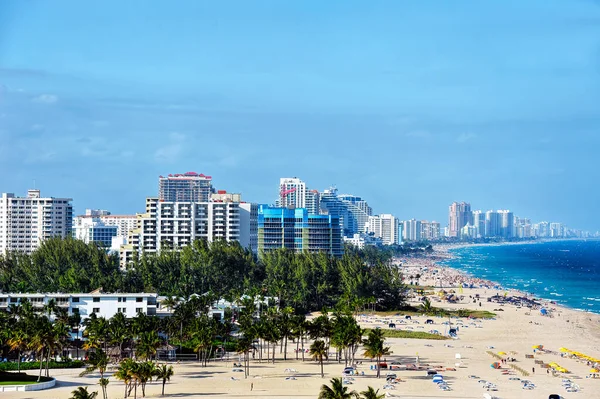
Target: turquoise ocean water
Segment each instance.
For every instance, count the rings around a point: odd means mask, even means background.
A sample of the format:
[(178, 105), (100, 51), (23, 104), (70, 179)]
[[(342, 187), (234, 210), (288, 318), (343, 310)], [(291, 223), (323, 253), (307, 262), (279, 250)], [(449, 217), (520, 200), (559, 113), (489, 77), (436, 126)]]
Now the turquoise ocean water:
[(443, 262), (448, 266), (464, 271), (474, 276), (497, 282), (504, 287), (521, 290), (572, 308), (600, 313), (600, 240), (588, 240), (574, 241), (570, 240), (529, 244), (465, 247), (451, 250), (455, 258)]

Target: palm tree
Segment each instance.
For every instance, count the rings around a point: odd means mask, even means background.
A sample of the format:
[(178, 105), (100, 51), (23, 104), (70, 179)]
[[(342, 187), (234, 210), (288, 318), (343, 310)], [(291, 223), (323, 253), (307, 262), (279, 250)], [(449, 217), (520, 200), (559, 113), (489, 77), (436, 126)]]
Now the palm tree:
[(76, 390), (72, 391), (72, 395), (70, 399), (95, 399), (97, 396), (97, 392), (91, 392), (91, 393), (87, 391), (87, 387), (78, 387)]
[(117, 313), (109, 320), (109, 324), (108, 328), (110, 336), (110, 343), (113, 345), (117, 345), (119, 349), (118, 359), (121, 360), (124, 347), (124, 344), (131, 339), (132, 333), (130, 324), (123, 313)]
[(434, 311), (434, 307), (433, 307), (429, 298), (425, 298), (422, 304), (423, 305), (419, 305), (419, 310), (428, 315), (433, 313)]
[[(106, 399), (107, 398), (106, 389), (106, 385), (108, 384), (108, 380), (103, 377), (109, 362), (108, 357), (105, 352), (100, 349), (98, 349), (90, 354), (88, 362), (88, 366), (85, 370), (80, 373), (80, 377), (91, 373), (97, 370), (100, 374), (100, 384), (102, 388), (103, 392), (103, 398)], [(101, 383), (104, 380), (106, 380), (106, 384)]]
[(158, 347), (161, 345), (161, 341), (156, 331), (147, 331), (139, 334), (139, 337), (136, 349), (136, 356), (139, 357), (147, 359), (152, 359), (152, 356), (156, 355)]
[(236, 350), (238, 354), (243, 354), (244, 358), (244, 366), (245, 378), (247, 378), (249, 374), (249, 354), (253, 349), (253, 345), (251, 340), (245, 336), (241, 338), (237, 341)]
[(161, 301), (161, 305), (165, 307), (169, 311), (175, 308), (179, 303), (179, 298), (172, 296), (168, 296), (170, 297), (167, 297)]
[(17, 326), (13, 331), (10, 337), (7, 342), (8, 346), (11, 351), (17, 350), (18, 357), (17, 362), (18, 372), (20, 372), (21, 358), (21, 353), (23, 349), (26, 349), (28, 342), (28, 337), (25, 331)]
[(390, 348), (384, 346), (385, 340), (383, 336), (383, 330), (380, 329), (370, 330), (370, 331), (367, 339), (363, 341), (363, 345), (365, 349), (364, 356), (372, 359), (375, 358), (377, 359), (377, 378), (381, 377), (380, 376), (380, 361), (382, 356), (386, 356), (391, 354)]
[(155, 368), (154, 375), (155, 375), (157, 380), (162, 380), (162, 391), (161, 396), (164, 396), (164, 391), (166, 382), (170, 380), (170, 376), (171, 378), (174, 374), (173, 368), (172, 366), (168, 366), (165, 364), (161, 364), (163, 365), (160, 365)]
[(106, 388), (109, 383), (109, 379), (107, 378), (100, 378), (98, 383), (101, 387), (103, 391), (103, 399), (107, 399), (108, 398), (106, 390)]
[(314, 360), (318, 360), (320, 362), (321, 370), (321, 377), (324, 378), (323, 363), (323, 358), (328, 358), (327, 348), (323, 340), (315, 340), (311, 346), (309, 354)]
[(367, 390), (360, 393), (361, 394), (363, 399), (383, 399), (385, 398), (385, 394), (379, 394), (379, 389), (375, 390), (374, 391), (374, 387), (368, 386)]
[(125, 385), (124, 398), (128, 398), (128, 394), (131, 390), (130, 387), (132, 383), (136, 383), (133, 377), (133, 371), (135, 363), (132, 359), (129, 358), (122, 361), (114, 375), (115, 378), (123, 381)]
[(152, 380), (152, 378), (155, 374), (156, 367), (154, 363), (150, 361), (145, 361), (147, 362), (138, 363), (137, 372), (136, 374), (138, 378), (139, 383), (142, 389), (142, 397), (145, 397), (145, 387), (147, 382)]
[(332, 386), (330, 387), (324, 384), (321, 387), (318, 399), (350, 399), (354, 398), (358, 399), (359, 397), (358, 393), (355, 391), (348, 392), (348, 388), (343, 386), (342, 378), (334, 378), (330, 380)]

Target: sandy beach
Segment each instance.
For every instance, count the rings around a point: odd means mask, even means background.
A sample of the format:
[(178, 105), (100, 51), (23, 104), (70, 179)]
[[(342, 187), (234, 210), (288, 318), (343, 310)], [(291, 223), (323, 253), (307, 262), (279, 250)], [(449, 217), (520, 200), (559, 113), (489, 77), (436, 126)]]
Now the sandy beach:
[[(600, 315), (572, 310), (544, 301), (538, 301), (539, 306), (529, 307), (488, 302), (488, 298), (498, 294), (500, 298), (525, 295), (518, 292), (493, 289), (494, 283), (462, 275), (458, 271), (442, 267), (427, 259), (406, 259), (402, 267), (406, 276), (420, 275), (419, 284), (454, 289), (456, 296), (464, 298), (453, 304), (442, 300), (436, 287), (429, 297), (436, 308), (488, 310), (498, 315), (493, 319), (450, 318), (453, 328), (458, 327), (456, 339), (436, 340), (387, 338), (387, 342), (393, 353), (385, 359), (390, 366), (394, 363), (399, 370), (382, 370), (382, 378), (376, 379), (376, 371), (369, 367), (375, 363), (363, 358), (361, 349), (357, 354), (359, 365), (349, 387), (359, 392), (370, 385), (391, 397), (412, 398), (484, 398), (488, 395), (499, 398), (546, 398), (555, 392), (565, 398), (598, 398), (600, 390), (600, 378), (590, 378), (591, 366), (585, 361), (560, 352), (564, 348), (600, 359)], [(345, 363), (338, 364), (333, 357), (325, 364), (325, 378), (321, 379), (319, 365), (306, 357), (306, 361), (295, 360), (294, 345), (289, 345), (287, 362), (278, 352), (275, 364), (251, 362), (250, 378), (244, 379), (243, 373), (233, 372), (233, 363), (239, 360), (237, 355), (211, 363), (205, 368), (194, 362), (174, 364), (175, 375), (166, 388), (166, 397), (207, 398), (245, 397), (250, 398), (316, 398), (321, 384), (328, 383), (330, 378), (342, 376)], [(448, 318), (412, 314), (410, 321), (400, 312), (392, 315), (365, 314), (356, 316), (364, 328), (388, 328), (390, 323), (396, 324), (396, 329), (428, 332), (436, 330), (443, 334), (449, 330)], [(100, 390), (96, 383), (99, 375), (78, 377), (79, 370), (56, 370), (51, 373), (59, 380), (56, 388), (39, 392), (3, 393), (6, 398), (68, 398), (72, 390), (79, 386), (88, 386), (90, 390)], [(427, 374), (427, 369), (439, 369), (451, 390), (442, 392)], [(108, 388), (109, 399), (123, 397), (124, 384), (111, 376)], [(160, 397), (161, 383), (155, 382), (147, 386), (147, 397)], [(385, 376), (389, 372), (394, 372), (401, 381), (393, 384), (393, 389), (382, 389), (386, 384)], [(569, 371), (552, 373), (541, 364), (554, 363)], [(578, 387), (578, 392), (568, 392), (563, 385), (563, 379), (568, 379)], [(535, 387), (531, 390), (524, 390), (522, 380), (529, 380)], [(409, 301), (416, 306), (422, 302), (416, 292)], [(525, 376), (510, 367), (517, 366), (531, 375)], [(421, 370), (406, 370), (406, 365), (420, 366)], [(463, 282), (478, 288), (458, 288)], [(500, 362), (500, 370), (490, 367), (493, 362)], [(505, 359), (516, 359), (505, 363), (492, 355)], [(548, 310), (548, 315), (541, 315), (541, 307)], [(542, 344), (543, 350), (532, 348)], [(429, 319), (433, 320), (433, 324), (424, 324)]]

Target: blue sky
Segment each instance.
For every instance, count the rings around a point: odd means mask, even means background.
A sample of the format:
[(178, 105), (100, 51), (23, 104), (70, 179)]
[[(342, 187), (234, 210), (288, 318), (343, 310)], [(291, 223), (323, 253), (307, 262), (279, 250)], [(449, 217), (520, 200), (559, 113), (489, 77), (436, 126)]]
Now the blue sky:
[(600, 2), (587, 0), (474, 1), (101, 1), (0, 1), (0, 171), (0, 191), (24, 194), (34, 183), (48, 195), (73, 197), (77, 213), (91, 207), (120, 213), (144, 211), (144, 197), (157, 194), (157, 175), (189, 171), (212, 174), (216, 188), (242, 193), (246, 201), (271, 202), (276, 198), (279, 176), (299, 176), (319, 191), (335, 183), (340, 191), (365, 197), (377, 213), (393, 213), (402, 218), (436, 219), (447, 224), (447, 205), (456, 199), (470, 201), (475, 209), (508, 208), (524, 218), (561, 221), (571, 226), (594, 230), (600, 228), (598, 150), (600, 146)]

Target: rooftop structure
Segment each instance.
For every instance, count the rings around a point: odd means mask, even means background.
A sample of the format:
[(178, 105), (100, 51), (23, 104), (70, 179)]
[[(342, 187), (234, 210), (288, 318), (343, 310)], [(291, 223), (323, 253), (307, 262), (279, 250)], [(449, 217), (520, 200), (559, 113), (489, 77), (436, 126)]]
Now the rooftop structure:
[(183, 174), (169, 174), (167, 177), (159, 176), (159, 200), (170, 202), (209, 202), (210, 195), (213, 191), (212, 184), (212, 177), (194, 172), (187, 172)]

